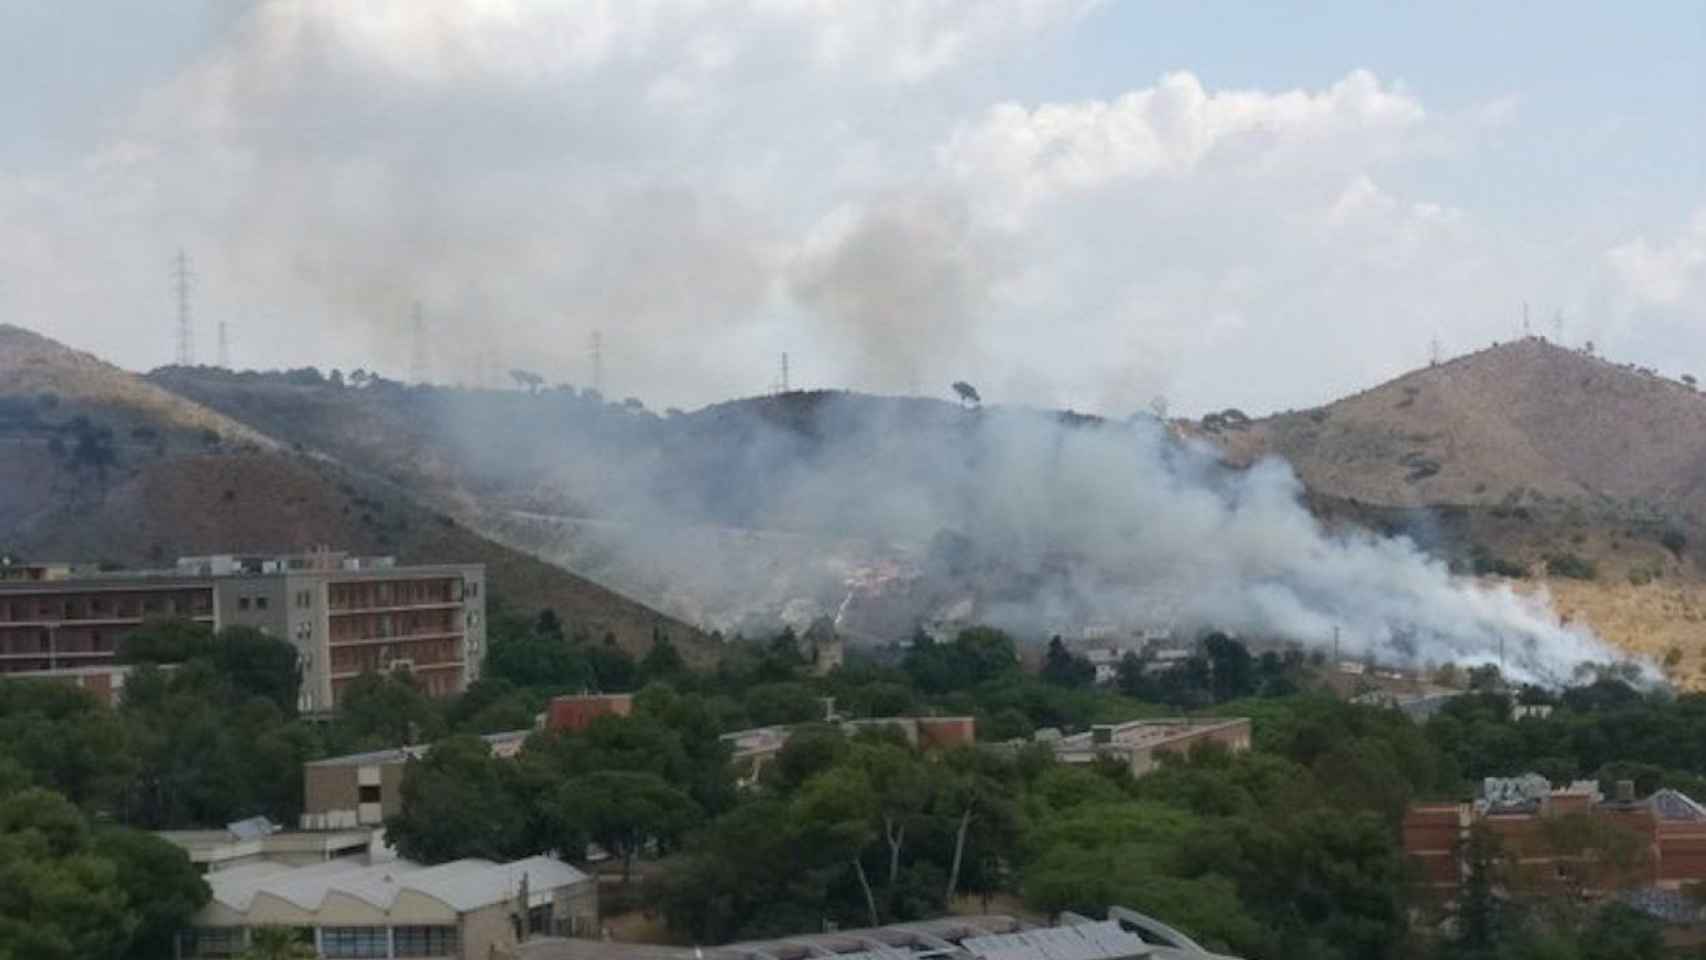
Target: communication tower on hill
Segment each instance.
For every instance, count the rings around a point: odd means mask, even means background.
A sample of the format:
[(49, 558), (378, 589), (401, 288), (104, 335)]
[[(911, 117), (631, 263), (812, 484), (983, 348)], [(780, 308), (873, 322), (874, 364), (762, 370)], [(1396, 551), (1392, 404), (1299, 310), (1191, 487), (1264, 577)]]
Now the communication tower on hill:
[(604, 391), (603, 336), (601, 331), (596, 330), (591, 333), (589, 351), (593, 388), (601, 397)]
[(172, 263), (172, 277), (177, 303), (176, 361), (179, 366), (193, 366), (195, 362), (194, 336), (191, 312), (190, 293), (192, 278), (190, 260), (181, 247)]
[(232, 370), (230, 356), (228, 323), (222, 319), (217, 326), (217, 362), (219, 367), (226, 370)]
[(427, 379), (427, 339), (425, 319), (421, 303), (417, 300), (412, 306), (412, 342), (409, 377), (411, 384), (424, 384)]
[(780, 355), (779, 379), (773, 387), (773, 392), (779, 394), (786, 394), (791, 391), (790, 380), (789, 355), (786, 351)]

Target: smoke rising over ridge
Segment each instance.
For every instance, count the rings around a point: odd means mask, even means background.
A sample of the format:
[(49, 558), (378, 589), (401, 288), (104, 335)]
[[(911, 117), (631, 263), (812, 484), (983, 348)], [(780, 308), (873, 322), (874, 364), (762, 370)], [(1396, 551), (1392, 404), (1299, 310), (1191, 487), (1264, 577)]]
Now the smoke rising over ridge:
[[(634, 425), (648, 434), (628, 451), (576, 447), (525, 484), (573, 492), (594, 518), (576, 531), (581, 550), (631, 577), (643, 573), (707, 602), (699, 614), (722, 628), (863, 608), (887, 629), (852, 632), (900, 640), (921, 621), (992, 622), (1033, 641), (1090, 627), (1208, 629), (1327, 648), (1338, 630), (1342, 655), (1409, 664), (1506, 662), (1507, 673), (1526, 680), (1561, 681), (1582, 661), (1606, 662), (1618, 656), (1586, 630), (1560, 625), (1544, 599), (1459, 578), (1407, 539), (1326, 531), (1301, 502), (1302, 487), (1285, 463), (1269, 460), (1247, 470), (1228, 469), (1207, 446), (1176, 438), (1156, 420), (1110, 422), (1022, 409), (963, 410), (945, 403), (839, 394), (795, 394), (714, 407), (692, 415)], [(486, 463), (514, 463), (497, 449), (478, 450), (490, 433), (467, 421), (456, 429)], [(721, 542), (705, 525), (732, 531)]]

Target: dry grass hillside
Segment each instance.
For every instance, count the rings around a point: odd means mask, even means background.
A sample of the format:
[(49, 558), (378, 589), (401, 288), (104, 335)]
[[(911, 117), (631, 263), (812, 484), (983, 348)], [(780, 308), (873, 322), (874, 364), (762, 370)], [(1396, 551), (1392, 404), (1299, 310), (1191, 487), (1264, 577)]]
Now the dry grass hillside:
[(1288, 459), (1312, 491), (1381, 505), (1501, 504), (1539, 497), (1658, 508), (1678, 515), (1706, 514), (1706, 398), (1685, 384), (1532, 338), (1495, 347), (1416, 371), (1321, 408), (1279, 415), (1212, 433), (1233, 460), (1247, 462), (1265, 453)]
[(46, 395), (81, 404), (126, 410), (178, 430), (211, 431), (228, 443), (250, 444), (263, 449), (277, 448), (276, 442), (246, 425), (161, 388), (86, 353), (78, 352), (18, 326), (0, 323), (0, 396), (35, 397)]
[[(1706, 689), (1706, 572), (1700, 563), (1706, 544), (1706, 398), (1689, 385), (1530, 337), (1419, 370), (1320, 408), (1240, 423), (1236, 417), (1190, 428), (1219, 443), (1235, 464), (1274, 454), (1288, 459), (1311, 492), (1314, 509), (1330, 521), (1347, 521), (1410, 537), (1468, 573), (1492, 563), (1522, 572), (1531, 588), (1547, 588), (1562, 615), (1588, 624), (1618, 647), (1663, 661), (1668, 653), (1678, 659), (1670, 674), (1683, 685)], [(1549, 561), (1577, 557), (1592, 569), (1558, 576)]]

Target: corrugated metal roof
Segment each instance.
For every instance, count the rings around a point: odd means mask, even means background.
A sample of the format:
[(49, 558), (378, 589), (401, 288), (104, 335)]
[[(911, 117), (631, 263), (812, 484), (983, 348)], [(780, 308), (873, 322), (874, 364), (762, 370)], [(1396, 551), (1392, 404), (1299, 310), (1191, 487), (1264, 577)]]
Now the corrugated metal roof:
[(525, 874), (531, 892), (538, 893), (588, 880), (587, 875), (562, 862), (546, 856), (536, 856), (507, 864), (493, 864), (482, 861), (464, 861), (465, 867), (426, 878), (411, 878), (407, 885), (411, 888), (440, 899), (460, 913), (516, 896)]
[(1139, 937), (1126, 931), (1117, 922), (1103, 921), (1070, 926), (1025, 930), (1007, 934), (966, 938), (960, 947), (984, 960), (1108, 960), (1150, 956), (1151, 950)]
[(358, 861), (336, 860), (294, 868), (274, 863), (256, 863), (210, 874), (207, 879), (215, 900), (237, 911), (248, 911), (255, 897), (265, 892), (309, 911), (319, 910), (328, 894), (338, 893), (359, 899), (381, 910), (389, 910), (403, 890), (413, 891), (438, 899), (460, 913), (509, 899), (519, 892), (524, 874), (531, 892), (540, 893), (587, 880), (587, 875), (554, 858), (539, 856), (505, 865), (470, 858), (426, 868), (405, 859), (370, 865)]

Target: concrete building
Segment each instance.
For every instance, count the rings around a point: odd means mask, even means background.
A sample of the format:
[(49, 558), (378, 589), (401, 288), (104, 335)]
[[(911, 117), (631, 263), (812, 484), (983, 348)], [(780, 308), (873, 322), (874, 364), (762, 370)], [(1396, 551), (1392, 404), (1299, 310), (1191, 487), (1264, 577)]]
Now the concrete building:
[(632, 714), (633, 698), (631, 694), (581, 694), (555, 697), (549, 702), (545, 716), (545, 728), (555, 732), (584, 730), (595, 719), (602, 716), (613, 716), (626, 717)]
[(362, 829), (331, 831), (282, 831), (262, 817), (228, 824), (225, 829), (160, 831), (156, 835), (183, 848), (200, 873), (207, 874), (261, 862), (298, 866), (344, 858), (383, 855), (383, 847), (375, 829)]
[(179, 571), (212, 580), (217, 586), (218, 625), (248, 625), (290, 641), (298, 648), (304, 670), (300, 707), (305, 713), (333, 709), (345, 684), (365, 672), (410, 671), (429, 696), (458, 694), (478, 677), (485, 650), (484, 565), (398, 566), (390, 557), (364, 558), (331, 552), (290, 556), (214, 556), (179, 560)]
[(582, 939), (542, 938), (523, 945), (519, 951), (521, 960), (909, 960), (1187, 960), (1233, 960), (1205, 949), (1183, 931), (1129, 909), (1111, 907), (1104, 921), (1066, 912), (1050, 924), (1034, 924), (1006, 915), (953, 916), (880, 927), (831, 932), (811, 931), (772, 940), (745, 942), (716, 947), (688, 948)]
[(1203, 720), (1185, 719), (1138, 720), (1120, 724), (1097, 724), (1087, 732), (1068, 736), (1048, 736), (1040, 733), (1037, 740), (1050, 744), (1058, 761), (1085, 765), (1103, 757), (1115, 759), (1127, 766), (1133, 776), (1143, 776), (1155, 768), (1165, 753), (1185, 754), (1202, 745), (1217, 744), (1233, 752), (1242, 752), (1250, 749), (1251, 723), (1248, 718), (1216, 718)]
[(207, 579), (167, 574), (125, 576), (116, 574), (74, 575), (68, 567), (9, 567), (10, 575), (0, 581), (0, 677), (50, 677), (85, 687), (110, 702), (121, 692), (127, 669), (117, 662), (118, 642), (126, 634), (153, 619), (178, 619), (219, 627), (214, 583)]
[[(300, 825), (303, 830), (324, 831), (377, 826), (400, 810), (402, 785), (409, 760), (425, 757), (431, 746), (423, 744), (330, 758), (304, 764), (304, 807)], [(512, 757), (519, 753), (526, 739), (533, 731), (529, 729), (490, 734), (483, 737), (495, 756)]]
[(304, 669), (300, 706), (306, 713), (333, 709), (342, 687), (364, 671), (409, 670), (431, 696), (458, 693), (477, 677), (485, 653), (484, 568), (480, 565), (399, 567), (389, 558), (365, 558), (322, 552), (295, 556), (224, 556), (185, 558), (170, 572), (82, 574), (67, 565), (11, 565), (0, 579), (0, 676), (50, 677), (76, 683), (111, 699), (121, 690), (125, 671), (116, 661), (118, 640), (152, 619), (190, 620), (217, 629), (238, 625), (253, 627), (296, 645)]
[(250, 863), (206, 875), (213, 897), (178, 937), (177, 958), (227, 958), (243, 952), (255, 927), (291, 928), (323, 958), (456, 958), (478, 960), (515, 955), (518, 945), (535, 936), (590, 936), (595, 932), (598, 912), (596, 881), (560, 860), (541, 856), (506, 864), (469, 859), (428, 867), (405, 860), (340, 859), (298, 867), (276, 862)]
[[(911, 745), (925, 750), (942, 749), (974, 745), (976, 740), (976, 719), (969, 716), (937, 717), (919, 716), (848, 719), (838, 718), (826, 722), (851, 736), (864, 729), (882, 728), (896, 730)], [(764, 767), (780, 753), (794, 732), (811, 724), (799, 724), (754, 728), (723, 734), (720, 738), (731, 747), (731, 762), (736, 766), (739, 784), (748, 785), (756, 782)]]
[[(1706, 881), (1706, 807), (1678, 791), (1666, 789), (1638, 799), (1631, 781), (1619, 781), (1614, 797), (1603, 797), (1596, 782), (1582, 781), (1556, 789), (1543, 777), (1531, 774), (1514, 778), (1487, 778), (1476, 800), (1462, 803), (1422, 803), (1411, 805), (1403, 822), (1403, 846), (1424, 886), (1445, 900), (1454, 896), (1464, 877), (1463, 849), (1474, 827), (1490, 830), (1522, 875), (1514, 881), (1537, 891), (1564, 890), (1586, 896), (1652, 888), (1675, 891), (1686, 884)], [(1619, 863), (1555, 828), (1562, 818), (1583, 814), (1597, 823), (1598, 843), (1618, 835), (1634, 855)]]

